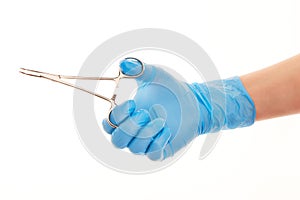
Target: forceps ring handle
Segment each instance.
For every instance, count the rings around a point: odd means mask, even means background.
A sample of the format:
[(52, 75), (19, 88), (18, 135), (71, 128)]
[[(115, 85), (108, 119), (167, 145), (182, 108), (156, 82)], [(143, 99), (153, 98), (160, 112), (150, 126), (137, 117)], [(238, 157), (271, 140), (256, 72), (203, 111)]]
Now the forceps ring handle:
[[(124, 74), (120, 69), (119, 74), (119, 75), (118, 79), (125, 78), (137, 78), (141, 76), (143, 74), (145, 70), (145, 66), (143, 62), (136, 58), (132, 57), (127, 57), (126, 59), (125, 57), (125, 61), (127, 59), (131, 59), (135, 60), (140, 64), (142, 69), (141, 68), (141, 72), (136, 75), (128, 75)], [(112, 111), (117, 105), (115, 101), (116, 96), (114, 95), (110, 100), (111, 105), (107, 119), (108, 120), (106, 120), (109, 125), (114, 128), (117, 128), (118, 126), (111, 122), (110, 119), (111, 113)], [(118, 80), (117, 83), (118, 85)]]

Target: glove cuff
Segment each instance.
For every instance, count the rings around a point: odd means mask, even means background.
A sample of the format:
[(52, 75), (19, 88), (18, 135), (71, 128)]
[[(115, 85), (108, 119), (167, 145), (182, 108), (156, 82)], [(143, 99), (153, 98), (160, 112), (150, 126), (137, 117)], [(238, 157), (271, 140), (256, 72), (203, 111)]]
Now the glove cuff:
[(200, 118), (199, 129), (199, 133), (216, 132), (222, 129), (232, 129), (240, 127), (244, 127), (252, 125), (254, 123), (256, 115), (256, 111), (254, 103), (250, 96), (243, 85), (239, 77), (234, 77), (229, 79), (212, 81), (205, 83), (194, 83), (189, 86), (198, 100), (201, 114)]

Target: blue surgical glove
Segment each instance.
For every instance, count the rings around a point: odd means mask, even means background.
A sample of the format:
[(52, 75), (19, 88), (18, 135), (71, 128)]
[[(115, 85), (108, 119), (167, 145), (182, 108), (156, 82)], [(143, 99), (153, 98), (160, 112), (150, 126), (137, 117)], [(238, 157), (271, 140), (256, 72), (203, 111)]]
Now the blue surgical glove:
[[(152, 65), (145, 64), (145, 71), (140, 77), (136, 78), (138, 89), (134, 99), (127, 101), (122, 104), (115, 107), (110, 116), (110, 120), (119, 127), (115, 128), (111, 127), (104, 118), (102, 124), (106, 132), (112, 135), (112, 143), (118, 148), (123, 148), (128, 147), (132, 153), (146, 155), (152, 160), (162, 160), (172, 156), (196, 137), (201, 134), (207, 133), (216, 132), (222, 129), (230, 129), (253, 125), (255, 118), (255, 107), (251, 98), (245, 89), (239, 77), (235, 77), (224, 80), (218, 80), (200, 84), (198, 83), (188, 84), (175, 78), (163, 69)], [(142, 67), (136, 60), (127, 59), (122, 61), (120, 65), (122, 72), (128, 75), (135, 75), (141, 73)]]

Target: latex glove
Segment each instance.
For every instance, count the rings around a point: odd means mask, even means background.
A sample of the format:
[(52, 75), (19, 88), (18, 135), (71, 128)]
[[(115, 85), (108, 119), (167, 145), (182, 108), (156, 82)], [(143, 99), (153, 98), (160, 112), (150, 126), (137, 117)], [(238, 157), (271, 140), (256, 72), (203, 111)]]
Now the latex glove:
[[(145, 64), (145, 71), (140, 77), (136, 78), (138, 85), (138, 90), (133, 100), (129, 100), (118, 106), (111, 113), (110, 120), (119, 127), (113, 128), (107, 123), (106, 119), (102, 122), (105, 131), (112, 135), (112, 142), (116, 147), (121, 148), (129, 147), (130, 151), (136, 154), (144, 154), (153, 160), (162, 160), (173, 155), (200, 134), (212, 132), (216, 132), (222, 129), (230, 129), (240, 127), (248, 126), (254, 123), (255, 117), (255, 109), (254, 104), (238, 77), (225, 80), (219, 80), (201, 84), (195, 83), (191, 85), (178, 80), (161, 68)], [(124, 60), (119, 64), (122, 72), (129, 75), (135, 75), (140, 73), (141, 69), (141, 65), (135, 60)]]

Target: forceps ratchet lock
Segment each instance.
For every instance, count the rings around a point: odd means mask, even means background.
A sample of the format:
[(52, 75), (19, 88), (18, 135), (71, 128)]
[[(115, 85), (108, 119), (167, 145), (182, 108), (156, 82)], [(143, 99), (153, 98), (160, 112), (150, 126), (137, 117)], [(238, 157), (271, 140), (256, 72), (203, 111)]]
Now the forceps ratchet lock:
[(108, 118), (107, 116), (107, 121), (113, 128), (117, 128), (117, 125), (116, 125), (110, 121), (110, 116), (113, 109), (116, 105), (117, 105), (115, 101), (116, 97), (116, 93), (110, 98), (107, 97), (88, 90), (65, 81), (62, 79), (70, 79), (91, 80), (102, 80), (113, 81), (116, 83), (115, 88), (115, 90), (118, 86), (119, 82), (122, 78), (136, 78), (140, 76), (144, 73), (145, 68), (144, 63), (139, 60), (139, 59), (132, 57), (128, 57), (124, 59), (127, 60), (134, 60), (138, 62), (141, 66), (141, 72), (136, 75), (128, 75), (123, 73), (119, 67), (119, 69), (118, 76), (114, 77), (94, 77), (74, 76), (70, 76), (53, 74), (34, 70), (22, 68), (21, 67), (19, 72), (23, 74), (35, 77), (47, 79), (56, 82), (66, 85), (85, 92), (95, 96), (104, 100), (105, 100), (111, 104), (109, 111)]

